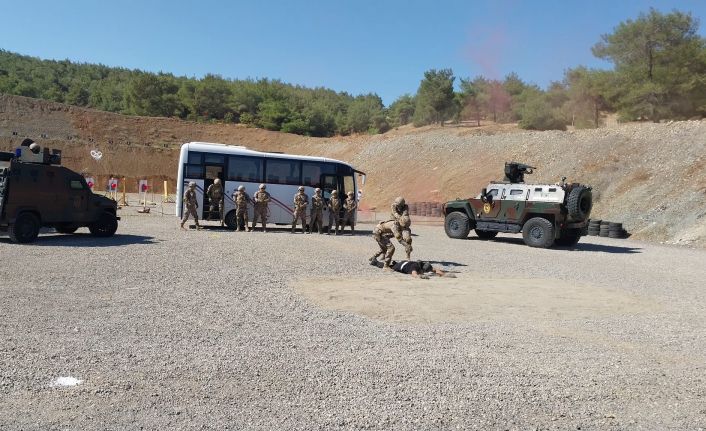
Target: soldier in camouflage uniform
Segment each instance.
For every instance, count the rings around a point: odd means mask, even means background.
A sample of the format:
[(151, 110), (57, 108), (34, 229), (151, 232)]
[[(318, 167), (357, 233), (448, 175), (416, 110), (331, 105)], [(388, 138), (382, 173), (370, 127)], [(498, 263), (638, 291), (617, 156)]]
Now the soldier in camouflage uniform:
[(397, 197), (391, 206), (391, 215), (393, 220), (399, 221), (400, 217), (405, 216), (409, 216), (409, 208), (405, 201), (404, 197)]
[(342, 203), (338, 196), (337, 190), (332, 190), (330, 198), (328, 204), (329, 211), (328, 228), (328, 234), (330, 234), (332, 229), (334, 229), (334, 235), (337, 235), (338, 233), (341, 220), (340, 215), (340, 211), (342, 207)]
[[(370, 258), (371, 264), (376, 264), (378, 256), (384, 256), (384, 267), (389, 268), (395, 251), (395, 247), (390, 240), (393, 237), (397, 239), (400, 244), (402, 244), (405, 250), (408, 261), (411, 255), (412, 249), (411, 242), (406, 241), (405, 237), (411, 239), (411, 232), (408, 225), (409, 217), (401, 217), (399, 221), (391, 220), (379, 223), (373, 230), (373, 236), (380, 248), (378, 252)], [(405, 229), (409, 235), (404, 235)]]
[(184, 215), (182, 219), (181, 225), (181, 229), (186, 229), (184, 226), (190, 215), (194, 218), (197, 230), (200, 229), (197, 212), (198, 206), (196, 191), (196, 182), (190, 182), (187, 189), (184, 194), (183, 199), (185, 206)]
[(219, 219), (222, 227), (223, 223), (223, 204), (224, 192), (221, 183), (220, 179), (216, 178), (213, 183), (207, 188), (206, 195), (208, 196), (210, 204), (209, 209), (209, 220), (211, 220), (213, 213), (217, 211), (219, 215)]
[(292, 226), (292, 233), (295, 233), (296, 225), (300, 219), (302, 223), (302, 233), (310, 233), (306, 231), (306, 211), (308, 204), (309, 198), (304, 192), (305, 188), (302, 186), (300, 186), (297, 193), (294, 195), (293, 204), (294, 208)]
[(343, 204), (344, 210), (345, 210), (342, 224), (341, 231), (345, 230), (345, 226), (350, 223), (351, 229), (351, 235), (355, 234), (354, 233), (354, 229), (355, 221), (354, 223), (355, 214), (357, 207), (357, 202), (353, 192), (349, 191), (347, 194), (347, 198)]
[(249, 233), (251, 230), (248, 224), (248, 205), (250, 201), (249, 197), (245, 191), (245, 187), (241, 185), (237, 188), (237, 192), (233, 194), (233, 199), (235, 203), (236, 207), (236, 222), (237, 230), (240, 231), (247, 230)]
[(266, 228), (268, 208), (268, 204), (270, 200), (270, 194), (266, 190), (266, 185), (262, 183), (259, 187), (258, 192), (255, 193), (254, 198), (255, 203), (254, 206), (254, 219), (252, 225), (252, 230), (254, 230), (258, 220), (261, 219), (262, 221), (262, 231), (266, 233)]
[(312, 207), (311, 208), (309, 228), (309, 233), (313, 232), (314, 226), (316, 225), (318, 229), (318, 233), (321, 234), (323, 233), (323, 210), (325, 209), (326, 203), (322, 196), (322, 192), (320, 188), (316, 188), (314, 196), (312, 198), (311, 203)]

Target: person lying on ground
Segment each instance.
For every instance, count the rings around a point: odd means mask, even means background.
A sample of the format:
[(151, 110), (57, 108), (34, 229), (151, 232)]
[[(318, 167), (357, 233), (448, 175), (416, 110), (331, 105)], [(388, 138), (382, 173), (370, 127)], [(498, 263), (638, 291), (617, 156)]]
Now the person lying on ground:
[[(400, 273), (409, 274), (414, 277), (418, 277), (422, 279), (428, 279), (430, 275), (436, 275), (444, 277), (455, 278), (455, 275), (433, 267), (429, 261), (420, 261), (403, 260), (401, 261), (392, 261), (389, 267), (393, 270)], [(371, 265), (377, 266), (379, 268), (384, 268), (386, 263), (376, 260), (371, 262)]]

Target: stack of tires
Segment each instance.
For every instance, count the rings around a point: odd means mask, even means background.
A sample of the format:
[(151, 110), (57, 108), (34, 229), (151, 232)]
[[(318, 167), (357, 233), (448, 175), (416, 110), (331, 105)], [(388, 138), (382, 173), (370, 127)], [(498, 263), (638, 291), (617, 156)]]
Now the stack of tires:
[(602, 220), (595, 220), (591, 219), (590, 221), (589, 219), (588, 231), (588, 235), (591, 236), (599, 236), (600, 232), (600, 228)]
[(619, 239), (626, 238), (629, 236), (627, 232), (623, 227), (622, 223), (603, 220), (598, 220), (590, 219), (588, 227), (588, 235), (613, 238)]

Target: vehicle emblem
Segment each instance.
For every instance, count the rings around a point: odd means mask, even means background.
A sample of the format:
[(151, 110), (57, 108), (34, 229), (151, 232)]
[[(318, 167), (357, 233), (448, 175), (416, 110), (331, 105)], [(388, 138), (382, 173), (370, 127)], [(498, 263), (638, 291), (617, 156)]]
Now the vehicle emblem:
[(487, 214), (491, 212), (492, 206), (490, 203), (485, 203), (483, 206), (483, 212)]

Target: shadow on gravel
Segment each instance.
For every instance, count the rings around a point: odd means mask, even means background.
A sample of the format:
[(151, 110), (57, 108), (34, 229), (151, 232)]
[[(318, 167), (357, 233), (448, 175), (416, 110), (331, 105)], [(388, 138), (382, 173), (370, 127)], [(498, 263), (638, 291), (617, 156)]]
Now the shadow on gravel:
[(429, 262), (433, 265), (438, 265), (454, 267), (465, 267), (469, 265), (467, 265), (462, 263), (446, 261), (438, 261), (430, 260)]
[(589, 251), (610, 253), (625, 254), (632, 254), (641, 253), (642, 248), (632, 247), (614, 246), (601, 244), (583, 243), (579, 243), (572, 249), (578, 251)]
[[(203, 231), (238, 233), (247, 233), (246, 231), (240, 232), (224, 227), (213, 225), (201, 225)], [(282, 233), (291, 234), (291, 225), (283, 226), (275, 226), (267, 225), (267, 233)], [(368, 236), (372, 234), (372, 229), (356, 229), (353, 235), (356, 236)], [(339, 232), (338, 236), (351, 236), (350, 228), (348, 227), (343, 234)], [(251, 232), (256, 233), (262, 233), (262, 227), (259, 225)], [(296, 229), (296, 234), (302, 234), (301, 227), (300, 225)], [(195, 225), (189, 225), (189, 230), (195, 230)], [(322, 235), (326, 235), (327, 230), (325, 228)], [(311, 234), (318, 235), (318, 231), (315, 231)]]
[[(633, 247), (615, 246), (602, 244), (584, 243), (579, 242), (574, 248), (566, 247), (554, 246), (550, 249), (556, 250), (573, 251), (588, 251), (621, 254), (632, 254), (641, 253), (642, 248)], [(469, 237), (468, 240), (472, 241), (485, 242), (487, 241), (491, 242), (512, 244), (519, 245), (523, 247), (527, 247), (522, 238), (504, 237), (499, 237), (489, 240), (484, 240), (477, 237)]]
[[(79, 233), (68, 235), (58, 234), (40, 235), (34, 243), (27, 245), (42, 246), (67, 247), (117, 247), (129, 245), (142, 245), (157, 244), (153, 237), (148, 236), (116, 234), (108, 238), (97, 238), (88, 233), (84, 234)], [(0, 237), (0, 243), (12, 243), (8, 237)]]

